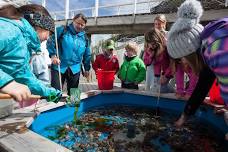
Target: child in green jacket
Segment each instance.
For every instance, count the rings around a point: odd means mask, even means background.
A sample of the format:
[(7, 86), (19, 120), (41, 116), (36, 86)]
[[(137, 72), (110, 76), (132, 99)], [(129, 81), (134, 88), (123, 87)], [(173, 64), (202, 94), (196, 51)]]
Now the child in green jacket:
[(118, 74), (118, 76), (121, 81), (121, 87), (123, 88), (134, 89), (138, 89), (138, 84), (144, 80), (145, 80), (146, 73), (146, 69), (144, 63), (137, 55), (138, 49), (139, 51), (138, 45), (134, 42), (129, 42), (125, 47), (126, 53), (125, 51), (125, 56), (123, 64), (122, 64)]

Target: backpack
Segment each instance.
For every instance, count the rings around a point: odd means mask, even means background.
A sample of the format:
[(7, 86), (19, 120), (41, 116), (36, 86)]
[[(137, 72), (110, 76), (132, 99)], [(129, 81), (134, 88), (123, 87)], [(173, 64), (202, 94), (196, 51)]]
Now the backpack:
[[(228, 17), (224, 17), (226, 18), (223, 18), (219, 20), (212, 22), (211, 22), (205, 26), (205, 27), (200, 36), (201, 40), (203, 41), (203, 45), (209, 45), (220, 38), (228, 36), (228, 32), (227, 30), (223, 30), (222, 32), (221, 28), (222, 28), (227, 25), (228, 25)], [(207, 40), (207, 39), (209, 36), (212, 37), (212, 40)], [(209, 41), (209, 44), (208, 43)]]
[[(67, 27), (68, 25), (67, 24), (63, 26), (65, 28), (63, 30), (57, 39), (59, 43), (59, 49), (60, 47), (62, 51), (62, 43), (61, 43), (64, 35), (65, 35), (67, 31)], [(86, 47), (87, 48), (89, 44), (89, 39), (86, 33), (85, 33)]]
[[(202, 46), (201, 51), (203, 52), (208, 45), (210, 45), (217, 40), (228, 36), (228, 30), (222, 28), (228, 25), (228, 16), (217, 21), (212, 22), (207, 25), (206, 26), (201, 34)], [(217, 79), (216, 79), (213, 84), (209, 92), (210, 100), (210, 102), (223, 105), (224, 103), (224, 101), (222, 97), (221, 98), (220, 90), (220, 86), (217, 81)]]

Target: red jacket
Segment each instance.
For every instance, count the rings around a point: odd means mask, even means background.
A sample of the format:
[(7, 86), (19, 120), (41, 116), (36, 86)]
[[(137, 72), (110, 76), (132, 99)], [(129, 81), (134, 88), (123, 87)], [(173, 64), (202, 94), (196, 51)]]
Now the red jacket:
[(118, 72), (119, 68), (119, 63), (117, 58), (114, 54), (111, 58), (106, 57), (104, 54), (99, 54), (98, 56), (97, 54), (95, 61), (92, 65), (93, 69), (96, 71), (98, 69), (102, 69), (106, 71), (114, 71)]

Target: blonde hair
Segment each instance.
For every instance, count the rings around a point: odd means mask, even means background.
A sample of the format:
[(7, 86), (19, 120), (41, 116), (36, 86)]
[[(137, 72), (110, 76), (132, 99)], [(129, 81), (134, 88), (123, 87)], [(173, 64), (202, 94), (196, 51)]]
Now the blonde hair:
[(161, 14), (159, 14), (155, 17), (154, 21), (157, 20), (162, 21), (160, 22), (166, 23), (167, 21), (165, 15)]
[(125, 47), (126, 50), (129, 50), (133, 52), (137, 55), (138, 51), (139, 51), (139, 47), (137, 43), (132, 41), (130, 43), (129, 41)]

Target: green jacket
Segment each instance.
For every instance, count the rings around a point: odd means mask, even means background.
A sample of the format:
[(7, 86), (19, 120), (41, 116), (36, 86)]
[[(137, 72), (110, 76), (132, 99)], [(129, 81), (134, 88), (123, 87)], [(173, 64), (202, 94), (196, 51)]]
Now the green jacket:
[(133, 82), (139, 83), (145, 80), (146, 73), (146, 69), (143, 61), (137, 56), (135, 57), (130, 58), (132, 59), (127, 59), (125, 56), (125, 59), (118, 73), (118, 77), (119, 77), (121, 81), (128, 82), (130, 83)]

